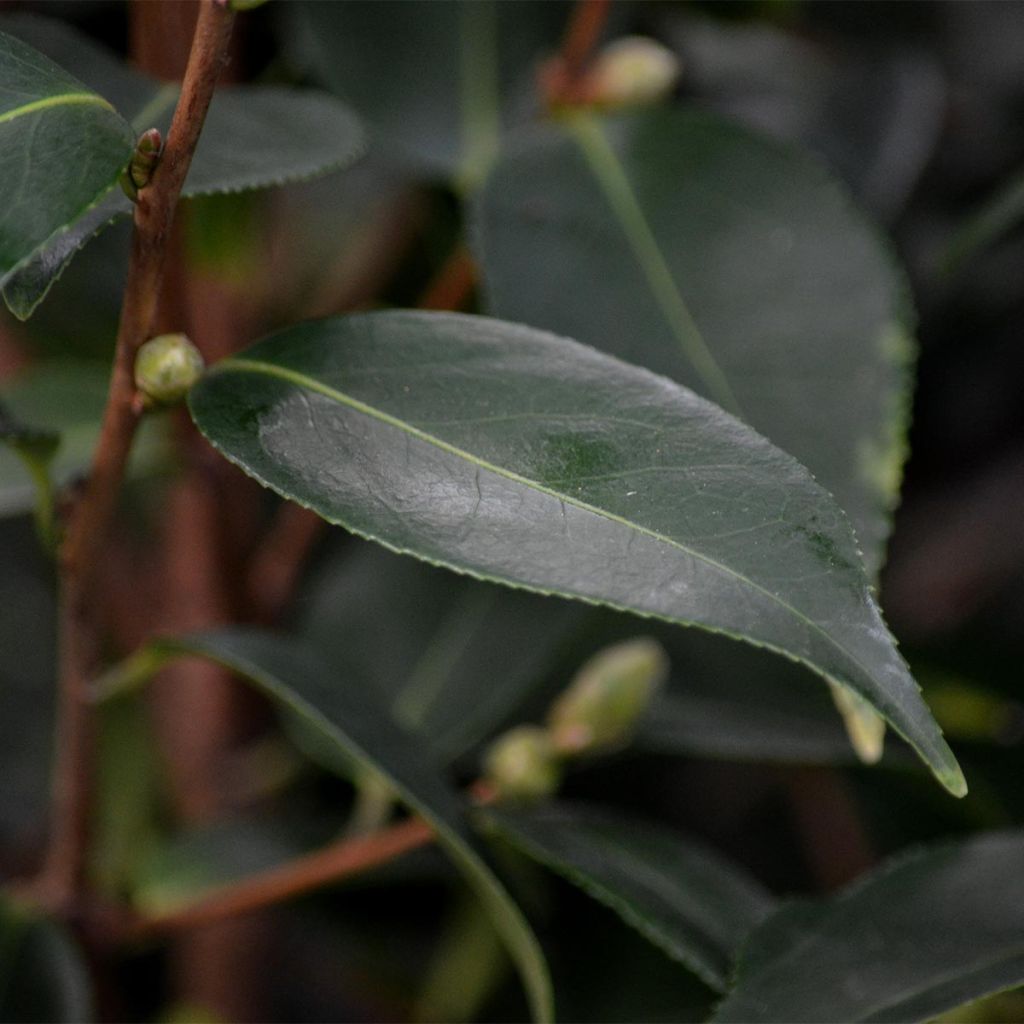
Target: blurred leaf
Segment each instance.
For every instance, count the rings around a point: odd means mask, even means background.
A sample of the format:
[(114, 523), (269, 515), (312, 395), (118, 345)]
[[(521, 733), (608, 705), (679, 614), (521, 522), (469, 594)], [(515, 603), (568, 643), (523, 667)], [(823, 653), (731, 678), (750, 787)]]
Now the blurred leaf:
[(98, 772), (90, 848), (90, 873), (97, 887), (109, 896), (120, 897), (134, 889), (139, 866), (152, 852), (161, 837), (159, 820), (161, 788), (159, 749), (146, 715), (137, 707), (124, 703), (114, 703), (99, 709)]
[[(132, 901), (142, 913), (156, 915), (173, 911), (194, 902), (210, 891), (258, 872), (279, 866), (310, 851), (301, 841), (292, 822), (283, 823), (263, 813), (256, 818), (228, 817), (137, 850), (132, 872)], [(137, 714), (138, 708), (130, 707)]]
[(4, 184), (4, 202), (0, 211), (0, 288), (55, 234), (79, 218), (111, 188), (132, 154), (133, 139), (130, 127), (104, 98), (19, 39), (0, 32), (0, 179)]
[(482, 913), (476, 900), (459, 897), (446, 925), (428, 969), (425, 983), (416, 1007), (415, 1020), (425, 1022), (445, 1021), (451, 1024), (479, 1019), (482, 1006), (507, 973), (508, 963), (498, 935), (488, 917)]
[(532, 77), (541, 58), (557, 48), (568, 7), (564, 4), (545, 2), (496, 3), (489, 0), (445, 0), (416, 4), (383, 0), (340, 4), (294, 3), (285, 6), (291, 54), (294, 61), (351, 103), (378, 134), (382, 146), (400, 161), (432, 175), (456, 178), (463, 186), (478, 182), (497, 153), (501, 131), (508, 124), (525, 120), (535, 105)]
[(610, 908), (673, 959), (684, 964), (718, 992), (726, 989), (734, 958), (746, 934), (771, 911), (774, 900), (753, 878), (711, 851), (667, 829), (612, 811), (584, 805), (552, 804), (528, 811), (487, 811), (483, 818), (519, 849), (568, 879)]
[(6, 847), (29, 841), (42, 832), (49, 790), (55, 687), (56, 612), (55, 587), (52, 564), (46, 561), (34, 540), (28, 519), (0, 519), (0, 593), (0, 701), (0, 773), (4, 798), (0, 802), (0, 841)]
[[(362, 127), (349, 109), (325, 93), (272, 86), (241, 86), (218, 90), (211, 105), (182, 194), (187, 197), (265, 188), (317, 176), (352, 164), (364, 151)], [(0, 18), (0, 26), (26, 40), (75, 71), (131, 121), (136, 133), (157, 126), (166, 135), (178, 93), (177, 87), (152, 80), (128, 68), (120, 60), (63, 23), (31, 15), (14, 15)], [(20, 272), (3, 281), (4, 296), (11, 310), (23, 320), (28, 317), (77, 251), (116, 218), (131, 215), (132, 205), (119, 190), (53, 239)]]
[(890, 221), (901, 212), (940, 140), (948, 99), (941, 66), (925, 49), (906, 46), (882, 32), (882, 40), (790, 31), (751, 19), (730, 22), (719, 18), (695, 16), (690, 9), (665, 5), (657, 10), (658, 23), (683, 60), (686, 90), (703, 106), (780, 139), (801, 142), (821, 156), (871, 212)]
[(966, 261), (988, 247), (1015, 228), (1024, 220), (1024, 172), (1019, 171), (966, 221), (949, 244), (944, 261), (947, 272), (955, 271)]
[(900, 857), (828, 900), (784, 906), (754, 931), (742, 952), (732, 991), (719, 1007), (714, 1019), (723, 1022), (791, 1021), (842, 1022), (922, 1021), (989, 993), (1024, 983), (1024, 950), (1020, 910), (1024, 903), (1024, 832), (991, 833)]
[(79, 1024), (93, 1018), (89, 977), (79, 951), (65, 931), (53, 922), (36, 917), (0, 898), (0, 1018), (7, 1021)]
[(607, 119), (579, 115), (506, 151), (479, 196), (475, 212), (476, 249), (482, 260), (488, 309), (498, 316), (565, 334), (671, 377), (720, 403), (804, 463), (851, 517), (870, 575), (879, 568), (901, 477), (908, 396), (909, 341), (903, 280), (884, 248), (835, 182), (807, 156), (707, 114), (667, 109)]
[(215, 447), (261, 482), (332, 521), (392, 548), (475, 576), (711, 629), (769, 647), (862, 694), (905, 736), (953, 793), (964, 793), (964, 780), (882, 622), (846, 520), (831, 498), (798, 464), (755, 433), (683, 387), (563, 338), (496, 320), (450, 314), (387, 312), (329, 320), (285, 330), (213, 368), (189, 395), (193, 419)]
[(400, 723), (423, 738), (443, 763), (468, 751), (501, 724), (542, 681), (588, 613), (577, 604), (506, 589), (451, 574), (369, 544), (357, 543), (325, 561), (314, 577), (300, 607), (299, 631), (316, 645), (338, 676), (379, 691)]
[(480, 853), (465, 822), (461, 798), (436, 771), (415, 739), (400, 729), (368, 690), (357, 690), (338, 679), (303, 645), (263, 631), (234, 629), (183, 638), (154, 641), (122, 666), (122, 682), (136, 682), (147, 678), (164, 663), (184, 654), (209, 658), (241, 676), (337, 747), (339, 752), (385, 777), (405, 803), (434, 828), (438, 841), (456, 864), (491, 916), (521, 974), (537, 1020), (552, 1020), (553, 1010), (548, 973), (540, 947), (525, 918)]
[[(1, 393), (5, 405), (16, 418), (60, 436), (61, 445), (49, 466), (56, 486), (64, 486), (88, 468), (98, 435), (108, 387), (109, 366), (99, 362), (79, 360), (55, 360), (37, 364), (14, 378)], [(0, 448), (0, 516), (23, 512), (32, 508), (35, 492), (26, 469), (15, 455)], [(161, 417), (147, 417), (131, 456), (131, 471), (137, 473), (150, 471), (165, 455), (165, 425)]]

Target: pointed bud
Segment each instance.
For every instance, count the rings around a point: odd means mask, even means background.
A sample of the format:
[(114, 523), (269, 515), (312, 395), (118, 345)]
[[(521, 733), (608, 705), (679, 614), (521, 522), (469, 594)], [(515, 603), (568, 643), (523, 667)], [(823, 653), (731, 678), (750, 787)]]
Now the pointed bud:
[(489, 748), (484, 759), (484, 779), (495, 791), (498, 799), (522, 802), (534, 801), (553, 794), (561, 781), (561, 768), (547, 731), (537, 726), (519, 726), (499, 736)]
[(626, 107), (652, 103), (667, 97), (675, 86), (681, 71), (680, 61), (672, 51), (649, 37), (631, 36), (614, 41), (601, 51), (587, 77), (587, 95), (591, 103), (607, 107)]
[(205, 366), (201, 353), (183, 333), (162, 335), (149, 340), (140, 347), (135, 360), (134, 374), (136, 387), (149, 404), (166, 405), (180, 401), (203, 374)]
[(669, 662), (664, 649), (652, 638), (640, 638), (607, 648), (594, 656), (579, 670), (569, 687), (553, 705), (547, 718), (556, 751), (564, 756), (574, 756), (617, 749), (629, 742), (638, 722), (668, 674)]
[(829, 683), (835, 704), (843, 719), (850, 742), (859, 760), (867, 765), (877, 763), (883, 755), (885, 730), (885, 722), (867, 701), (852, 691), (837, 684)]
[(158, 129), (152, 128), (141, 134), (136, 143), (132, 157), (126, 170), (122, 172), (119, 181), (126, 194), (134, 202), (137, 198), (138, 191), (149, 183), (163, 149), (163, 142), (161, 134)]

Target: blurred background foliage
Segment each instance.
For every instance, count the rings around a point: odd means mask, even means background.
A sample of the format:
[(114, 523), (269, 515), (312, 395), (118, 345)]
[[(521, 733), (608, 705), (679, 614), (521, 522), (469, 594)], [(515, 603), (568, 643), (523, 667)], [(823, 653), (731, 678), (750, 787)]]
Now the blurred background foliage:
[[(919, 347), (908, 465), (880, 590), (887, 617), (971, 781), (966, 801), (950, 801), (894, 741), (880, 767), (858, 766), (825, 689), (807, 673), (721, 639), (474, 582), (389, 553), (335, 530), (323, 537), (287, 615), (289, 626), (318, 647), (346, 686), (378, 688), (401, 723), (425, 735), (437, 760), (469, 782), (483, 744), (503, 727), (536, 717), (590, 653), (622, 637), (656, 634), (671, 655), (671, 682), (630, 750), (571, 773), (564, 790), (672, 824), (730, 855), (776, 894), (826, 892), (915, 842), (1024, 822), (1024, 401), (1024, 198), (1024, 2), (737, 2), (616, 4), (609, 34), (647, 33), (673, 48), (683, 64), (677, 98), (814, 151), (892, 237), (911, 279)], [(277, 192), (187, 201), (184, 245), (194, 273), (245, 302), (256, 336), (283, 324), (373, 303), (414, 305), (465, 228), (459, 199), (498, 140), (476, 137), (453, 113), (461, 76), (479, 74), (501, 94), (504, 126), (527, 123), (536, 114), (535, 67), (557, 47), (568, 7), (560, 3), (500, 3), (502, 54), (498, 67), (461, 68), (454, 5), (286, 4), (262, 6), (240, 23), (242, 78), (322, 85), (345, 94), (372, 128), (371, 154), (352, 170)], [(265, 917), (264, 956), (274, 976), (253, 976), (269, 1020), (522, 1019), (521, 993), (489, 926), (439, 853), (426, 849), (342, 887), (279, 907)], [(321, 843), (345, 825), (353, 790), (295, 731), (264, 720), (227, 772), (238, 793), (236, 817), (185, 835), (173, 828), (146, 722), (105, 710), (106, 757), (96, 878), (145, 907), (159, 907)], [(11, 877), (32, 861), (43, 833), (53, 685), (54, 580), (34, 542), (18, 465), (0, 461), (0, 694), (0, 868)], [(97, 422), (126, 262), (125, 225), (105, 232), (69, 268), (34, 318), (23, 324), (0, 312), (0, 391), (17, 412), (69, 431), (56, 471), (65, 482), (81, 471)], [(715, 994), (574, 888), (508, 850), (505, 864), (549, 951), (563, 1019), (696, 1021), (706, 1017)], [(146, 551), (148, 525), (174, 468), (155, 422), (131, 476), (128, 551)], [(197, 1020), (202, 1009), (164, 1005), (161, 952), (145, 951), (114, 968), (128, 1015)], [(63, 19), (123, 54), (127, 32), (123, 5), (98, 2), (1, 5)], [(1024, 1010), (1012, 995), (951, 1019), (1016, 1020)], [(324, 50), (340, 17), (345, 54)], [(52, 369), (75, 361), (73, 394)], [(109, 568), (130, 590), (131, 557)]]

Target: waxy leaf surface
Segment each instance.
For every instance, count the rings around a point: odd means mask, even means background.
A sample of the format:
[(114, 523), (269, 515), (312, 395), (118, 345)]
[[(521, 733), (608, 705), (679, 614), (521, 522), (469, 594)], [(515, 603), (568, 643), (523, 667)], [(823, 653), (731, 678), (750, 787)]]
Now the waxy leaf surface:
[(515, 903), (483, 857), (467, 823), (462, 800), (432, 764), (426, 749), (413, 735), (402, 730), (390, 716), (386, 705), (365, 688), (357, 689), (331, 671), (303, 643), (261, 630), (238, 628), (181, 638), (158, 640), (138, 652), (126, 663), (139, 671), (129, 679), (142, 682), (162, 664), (178, 656), (193, 655), (213, 660), (249, 681), (340, 754), (386, 778), (403, 801), (433, 827), (441, 844), (486, 908), (523, 978), (535, 1018), (541, 1022), (553, 1019), (552, 997), (546, 964), (534, 934)]
[[(348, 166), (363, 154), (365, 142), (359, 119), (343, 104), (326, 93), (274, 86), (242, 86), (217, 89), (182, 194), (187, 197), (265, 188), (306, 179)], [(85, 36), (60, 22), (28, 14), (0, 18), (0, 26), (31, 43), (63, 66), (72, 69), (102, 97), (130, 121), (129, 146), (119, 167), (127, 163), (135, 136), (148, 128), (158, 127), (166, 137), (179, 91), (176, 85), (156, 81), (137, 72)], [(132, 204), (119, 188), (97, 206), (61, 223), (67, 226), (16, 273), (3, 282), (4, 299), (13, 312), (23, 320), (29, 316), (79, 249), (114, 220), (131, 215)]]
[(0, 31), (0, 286), (55, 234), (78, 219), (112, 187), (131, 154), (133, 142), (131, 128), (108, 101), (25, 43)]
[(780, 652), (864, 696), (904, 735), (952, 792), (964, 793), (963, 777), (881, 620), (848, 523), (834, 501), (797, 462), (740, 422), (680, 385), (564, 338), (487, 318), (447, 314), (385, 312), (312, 323), (283, 331), (215, 367), (190, 393), (192, 417), (215, 446), (254, 477), (330, 520), (392, 548), (471, 575), (719, 631)]
[(1024, 903), (1024, 832), (994, 833), (901, 857), (828, 901), (786, 905), (753, 931), (740, 957), (732, 992), (718, 1008), (715, 1022), (920, 1022), (994, 992), (1024, 984), (1024, 933), (1020, 914)]
[(725, 407), (801, 461), (837, 499), (852, 521), (869, 573), (880, 567), (902, 470), (909, 389), (907, 363), (912, 352), (903, 279), (882, 243), (843, 190), (818, 163), (796, 148), (769, 140), (711, 114), (659, 108), (642, 114), (603, 118), (582, 114), (509, 144), (478, 195), (475, 212), (475, 247), (483, 265), (488, 313), (564, 334), (675, 379)]
[(605, 904), (669, 956), (693, 970), (715, 990), (725, 991), (737, 949), (750, 930), (772, 909), (773, 900), (769, 893), (737, 866), (676, 832), (604, 809), (567, 803), (548, 805), (532, 810), (486, 812), (486, 819), (514, 846), (568, 879)]

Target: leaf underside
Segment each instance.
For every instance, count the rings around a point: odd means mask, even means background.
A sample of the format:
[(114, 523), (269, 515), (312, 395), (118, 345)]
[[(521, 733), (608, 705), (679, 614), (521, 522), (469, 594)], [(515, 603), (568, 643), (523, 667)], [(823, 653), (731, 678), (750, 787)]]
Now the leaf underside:
[(133, 656), (144, 668), (146, 678), (175, 656), (193, 655), (213, 660), (249, 681), (343, 756), (385, 777), (403, 801), (434, 828), (437, 838), (486, 908), (523, 978), (536, 1021), (553, 1020), (552, 994), (544, 957), (529, 924), (489, 866), (466, 823), (463, 803), (432, 764), (424, 746), (394, 723), (385, 705), (369, 691), (356, 691), (337, 678), (303, 644), (262, 630), (234, 628), (188, 637), (157, 640)]
[(326, 518), (392, 548), (468, 574), (722, 632), (776, 650), (864, 696), (903, 734), (952, 792), (963, 793), (963, 778), (881, 620), (844, 515), (801, 466), (750, 429), (683, 387), (563, 338), (486, 318), (443, 314), (392, 312), (349, 317), (291, 328), (216, 366), (189, 396), (193, 419), (213, 444), (257, 479)]
[(486, 820), (513, 845), (577, 885), (610, 908), (673, 959), (685, 964), (718, 992), (725, 991), (736, 952), (745, 935), (772, 909), (773, 899), (755, 880), (711, 851), (670, 830), (605, 809), (564, 803), (548, 805), (532, 810), (486, 812)]
[(112, 187), (132, 152), (133, 138), (129, 125), (103, 98), (28, 45), (0, 31), (0, 179), (3, 189), (3, 201), (0, 205), (0, 287), (53, 236), (78, 219)]

